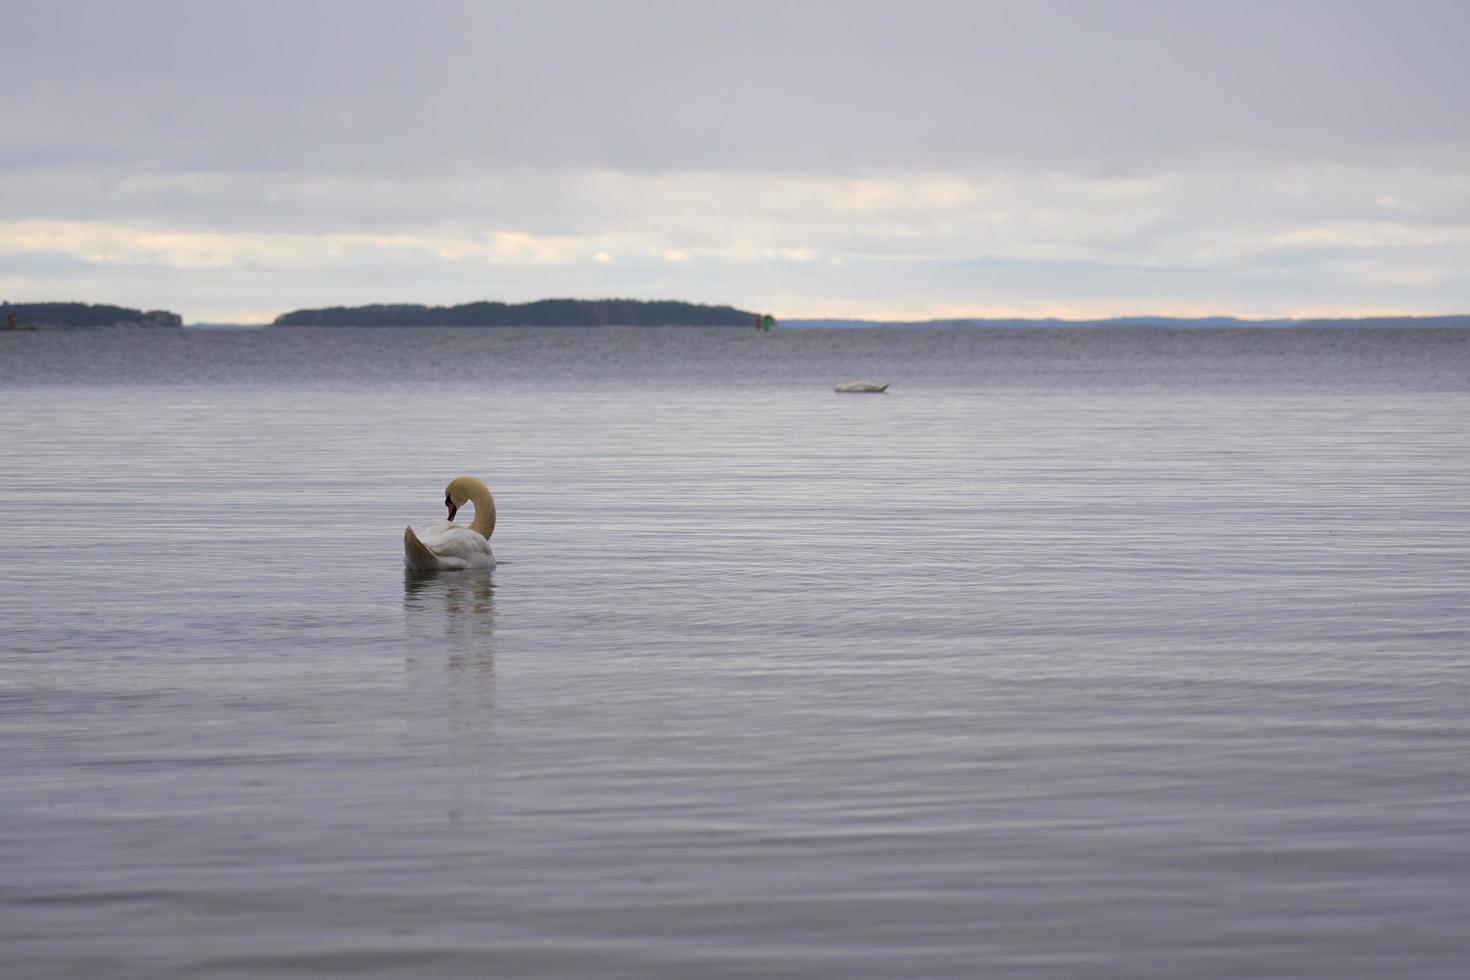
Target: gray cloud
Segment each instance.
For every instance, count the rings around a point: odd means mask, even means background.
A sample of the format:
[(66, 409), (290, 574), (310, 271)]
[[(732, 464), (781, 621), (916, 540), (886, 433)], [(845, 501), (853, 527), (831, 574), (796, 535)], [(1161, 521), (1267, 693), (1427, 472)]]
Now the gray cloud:
[(391, 299), (435, 301), (568, 294), (670, 295), (807, 312), (937, 315), (966, 309), (1255, 312), (1467, 309), (1470, 294), (1470, 121), (1461, 103), (1470, 86), (1470, 6), (1456, 2), (1036, 3), (281, 3), (0, 3), (7, 34), (6, 94), (0, 112), (0, 290), (9, 295), (174, 304), (190, 316), (257, 315), (297, 305)]
[(1024, 159), (1080, 170), (1211, 146), (1249, 146), (1288, 152), (1359, 152), (1470, 139), (1463, 94), (1470, 89), (1470, 7), (1460, 3), (1247, 2), (1243, 3), (753, 3), (235, 3), (185, 2), (12, 4), (7, 20), (7, 98), (1, 111), (13, 162), (245, 169), (320, 168), (369, 172), (526, 164), (661, 170), (681, 167), (804, 168), (995, 165)]

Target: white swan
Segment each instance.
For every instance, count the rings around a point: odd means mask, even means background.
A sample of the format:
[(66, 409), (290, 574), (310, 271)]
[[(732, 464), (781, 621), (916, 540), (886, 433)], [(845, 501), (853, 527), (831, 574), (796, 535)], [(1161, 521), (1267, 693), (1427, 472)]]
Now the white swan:
[[(449, 520), (432, 522), (416, 528), (406, 526), (404, 534), (405, 566), (412, 569), (457, 570), (475, 568), (492, 568), (496, 563), (488, 541), (496, 522), (495, 505), (489, 489), (477, 478), (462, 476), (451, 481), (445, 489), (445, 499)], [(467, 502), (474, 503), (475, 517), (468, 527), (452, 523), (456, 511)]]

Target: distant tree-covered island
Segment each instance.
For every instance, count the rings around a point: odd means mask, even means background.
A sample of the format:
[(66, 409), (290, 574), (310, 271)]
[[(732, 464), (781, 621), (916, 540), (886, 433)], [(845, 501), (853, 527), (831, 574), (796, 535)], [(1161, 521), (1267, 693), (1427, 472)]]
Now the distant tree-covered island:
[(11, 303), (0, 301), (0, 328), (23, 329), (86, 328), (109, 327), (157, 327), (178, 328), (183, 326), (181, 316), (166, 310), (145, 311), (106, 304), (89, 304), (74, 302)]
[(296, 310), (277, 317), (272, 326), (414, 327), (423, 326), (484, 327), (513, 326), (749, 326), (757, 314), (726, 306), (716, 306), (674, 301), (549, 299), (520, 304), (484, 301), (446, 307), (400, 304)]

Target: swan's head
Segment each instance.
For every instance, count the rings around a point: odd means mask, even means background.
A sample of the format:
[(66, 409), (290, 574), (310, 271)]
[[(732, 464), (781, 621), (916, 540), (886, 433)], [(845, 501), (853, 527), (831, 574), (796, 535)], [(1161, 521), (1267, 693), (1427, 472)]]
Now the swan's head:
[(476, 491), (487, 492), (482, 482), (472, 477), (462, 476), (450, 481), (445, 490), (445, 504), (448, 510), (448, 519), (452, 521), (458, 509), (475, 497)]

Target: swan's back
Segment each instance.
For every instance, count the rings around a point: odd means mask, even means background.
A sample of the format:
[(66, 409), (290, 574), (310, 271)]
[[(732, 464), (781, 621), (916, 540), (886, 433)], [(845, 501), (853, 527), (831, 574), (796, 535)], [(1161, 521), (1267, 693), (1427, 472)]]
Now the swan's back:
[(404, 532), (405, 564), (410, 569), (456, 570), (470, 568), (489, 568), (496, 564), (487, 540), (475, 531), (443, 520), (419, 528), (406, 527)]

